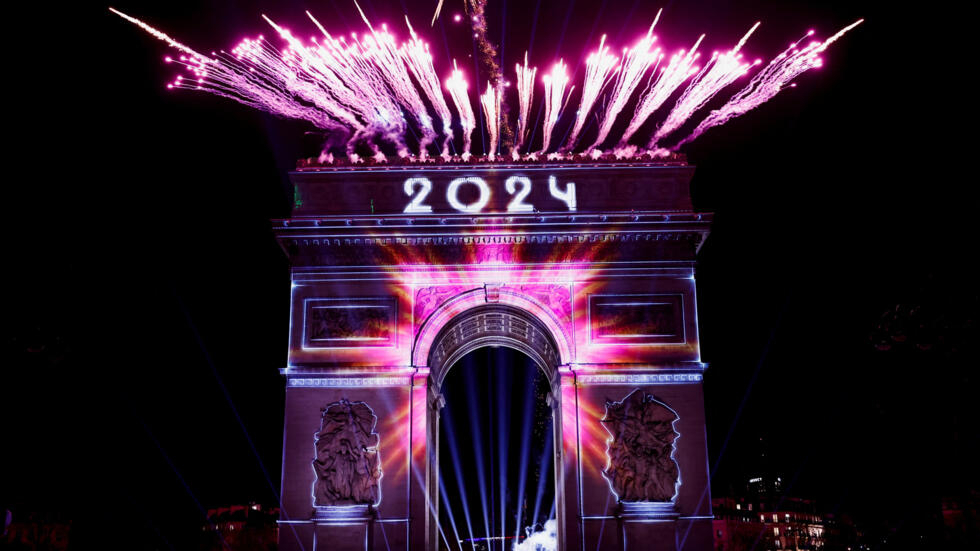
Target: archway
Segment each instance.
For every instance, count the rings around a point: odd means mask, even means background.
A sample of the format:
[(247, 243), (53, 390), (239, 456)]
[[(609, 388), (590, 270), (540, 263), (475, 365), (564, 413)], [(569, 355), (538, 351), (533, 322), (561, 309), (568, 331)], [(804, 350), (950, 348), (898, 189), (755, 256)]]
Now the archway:
[[(542, 376), (540, 398), (550, 410), (551, 427), (548, 432), (551, 442), (548, 452), (552, 490), (557, 517), (561, 523), (564, 502), (561, 496), (563, 489), (560, 457), (561, 449), (561, 424), (558, 369), (560, 358), (555, 340), (541, 321), (527, 311), (511, 305), (495, 303), (471, 307), (450, 318), (432, 341), (428, 356), (430, 371), (428, 384), (430, 392), (427, 433), (430, 445), (428, 486), (427, 490), (430, 506), (430, 549), (442, 549), (444, 544), (460, 531), (458, 526), (445, 526), (447, 489), (441, 477), (446, 472), (440, 462), (448, 457), (457, 462), (460, 457), (444, 453), (444, 446), (453, 444), (443, 441), (447, 431), (441, 427), (442, 412), (447, 402), (442, 388), (451, 369), (480, 352), (500, 348), (515, 351), (510, 356), (524, 357)], [(483, 531), (495, 536), (507, 536), (512, 528), (515, 536), (526, 518), (514, 519), (514, 525), (508, 525), (509, 519), (499, 522), (494, 511), (489, 511), (487, 517), (475, 519), (486, 526)], [(469, 515), (469, 526), (464, 530), (472, 536), (479, 531), (473, 528), (473, 516)], [(530, 517), (541, 517), (540, 502), (530, 513)], [(482, 461), (476, 465), (479, 477), (486, 473)], [(473, 417), (480, 414), (475, 410), (470, 410), (468, 422), (479, 421)], [(486, 549), (503, 549), (498, 539)], [(550, 517), (552, 506), (549, 502), (545, 514)], [(502, 507), (502, 515), (507, 516), (506, 507)], [(490, 495), (491, 508), (495, 496)], [(491, 424), (495, 416), (488, 415)], [(477, 454), (484, 455), (483, 450), (477, 450)], [(490, 377), (498, 383), (502, 379)]]
[(458, 360), (449, 370), (441, 385), (441, 393), (446, 401), (440, 412), (439, 437), (439, 524), (445, 540), (438, 545), (438, 549), (470, 551), (480, 549), (497, 551), (508, 550), (527, 535), (526, 527), (541, 528), (555, 513), (554, 439), (552, 411), (546, 400), (551, 387), (544, 373), (528, 355), (506, 347), (487, 346), (470, 352)]

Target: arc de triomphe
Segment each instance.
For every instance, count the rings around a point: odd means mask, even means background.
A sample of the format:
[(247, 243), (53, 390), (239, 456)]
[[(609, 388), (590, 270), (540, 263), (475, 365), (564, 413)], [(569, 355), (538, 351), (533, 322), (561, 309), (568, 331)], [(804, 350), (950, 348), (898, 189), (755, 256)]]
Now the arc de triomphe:
[(694, 167), (681, 163), (429, 165), (425, 166), (299, 169), (291, 174), (296, 194), (291, 218), (275, 221), (275, 233), (291, 264), (291, 304), (283, 455), (280, 548), (284, 550), (433, 550), (446, 548), (439, 526), (438, 453), (440, 385), (454, 361), (482, 346), (508, 346), (526, 354), (548, 375), (554, 419), (558, 541), (562, 551), (711, 549), (711, 514), (696, 303), (694, 264), (696, 252), (709, 231), (711, 214), (694, 212), (688, 190)]

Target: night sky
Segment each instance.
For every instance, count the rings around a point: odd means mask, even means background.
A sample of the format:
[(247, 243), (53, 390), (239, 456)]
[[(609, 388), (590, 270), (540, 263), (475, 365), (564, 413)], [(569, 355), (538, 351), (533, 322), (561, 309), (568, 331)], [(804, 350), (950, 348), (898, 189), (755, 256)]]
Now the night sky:
[[(202, 509), (254, 501), (274, 506), (279, 488), (284, 382), (277, 372), (286, 362), (289, 284), (288, 265), (271, 232), (270, 219), (288, 216), (291, 191), (286, 175), (298, 158), (314, 154), (321, 139), (305, 124), (277, 119), (219, 98), (164, 88), (176, 69), (163, 63), (164, 45), (94, 3), (62, 14), (16, 57), (38, 73), (10, 72), (28, 103), (7, 103), (16, 124), (4, 212), (8, 223), (0, 395), (2, 434), (0, 501), (15, 511), (35, 511), (73, 520), (72, 541), (81, 548), (179, 548), (202, 525)], [(715, 212), (714, 227), (697, 260), (698, 304), (703, 359), (713, 495), (732, 495), (760, 470), (760, 444), (791, 495), (818, 499), (824, 510), (850, 514), (873, 528), (915, 535), (937, 519), (940, 498), (977, 492), (978, 432), (974, 419), (978, 332), (975, 177), (965, 170), (976, 153), (949, 129), (966, 125), (965, 89), (952, 76), (954, 43), (940, 41), (958, 16), (899, 11), (889, 2), (669, 1), (657, 30), (661, 42), (677, 49), (706, 32), (705, 51), (730, 46), (758, 19), (764, 22), (746, 47), (747, 57), (768, 59), (812, 27), (825, 37), (861, 16), (868, 21), (829, 49), (825, 67), (808, 73), (767, 105), (703, 136), (685, 150), (697, 168), (691, 188), (696, 209)], [(547, 67), (559, 56), (576, 69), (604, 32), (618, 49), (645, 31), (660, 4), (641, 0), (491, 2), (488, 20), (509, 72), (528, 48), (532, 65)], [(270, 34), (259, 14), (312, 33), (302, 11), (309, 9), (331, 30), (362, 29), (350, 2), (155, 2), (119, 1), (113, 7), (145, 19), (200, 50), (228, 48), (244, 35)], [(431, 44), (439, 74), (448, 72), (447, 48), (472, 76), (470, 30), (451, 21), (462, 3), (448, 0), (436, 28), (427, 27), (436, 2), (363, 0), (371, 19), (397, 26), (404, 10)], [(52, 15), (41, 5), (20, 7), (7, 24), (28, 27)]]

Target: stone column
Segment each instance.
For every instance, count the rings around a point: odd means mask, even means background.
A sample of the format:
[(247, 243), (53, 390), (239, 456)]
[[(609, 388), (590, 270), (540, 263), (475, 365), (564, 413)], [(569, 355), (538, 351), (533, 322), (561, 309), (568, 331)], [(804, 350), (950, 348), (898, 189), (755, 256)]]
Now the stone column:
[(556, 488), (556, 498), (558, 502), (556, 507), (558, 548), (564, 551), (581, 551), (582, 546), (581, 503), (580, 489), (578, 484), (579, 458), (580, 453), (578, 434), (578, 398), (574, 371), (566, 365), (558, 369), (559, 379), (556, 384), (559, 397), (549, 396), (549, 403), (554, 409), (554, 432), (556, 439), (555, 470), (557, 482), (562, 488)]
[(438, 410), (433, 408), (428, 368), (418, 368), (412, 378), (411, 407), (410, 477), (409, 530), (409, 549), (413, 551), (433, 550), (437, 549), (438, 521), (438, 513), (430, 499), (430, 488), (437, 487), (438, 479), (438, 422)]

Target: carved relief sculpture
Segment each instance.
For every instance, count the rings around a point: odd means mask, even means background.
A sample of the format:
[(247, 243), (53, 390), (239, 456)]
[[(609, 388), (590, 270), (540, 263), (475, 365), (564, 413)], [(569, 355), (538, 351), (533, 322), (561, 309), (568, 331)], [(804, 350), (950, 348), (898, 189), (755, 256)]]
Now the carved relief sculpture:
[(432, 286), (421, 288), (416, 292), (414, 314), (416, 326), (420, 326), (429, 315), (448, 299), (465, 291), (468, 287), (460, 286)]
[(314, 506), (328, 506), (366, 504), (375, 505), (380, 502), (379, 481), (382, 475), (378, 450), (379, 436), (374, 430), (378, 420), (372, 409), (363, 402), (352, 402), (342, 399), (322, 409), (321, 427), (315, 436), (316, 457), (313, 463), (316, 479), (314, 486)]
[(608, 465), (602, 473), (622, 502), (667, 502), (674, 500), (680, 469), (672, 457), (675, 441), (679, 436), (672, 426), (678, 418), (676, 413), (652, 396), (636, 389), (619, 402), (606, 401), (606, 416), (601, 421), (611, 436), (607, 450)]
[(571, 313), (571, 305), (570, 288), (568, 285), (556, 284), (540, 284), (538, 285), (521, 285), (518, 290), (524, 294), (531, 296), (549, 308), (562, 320), (570, 319)]

